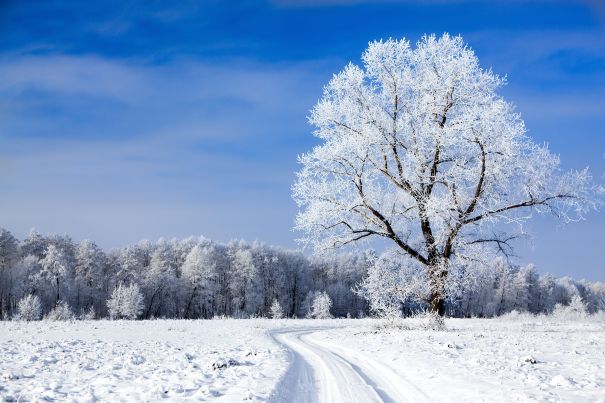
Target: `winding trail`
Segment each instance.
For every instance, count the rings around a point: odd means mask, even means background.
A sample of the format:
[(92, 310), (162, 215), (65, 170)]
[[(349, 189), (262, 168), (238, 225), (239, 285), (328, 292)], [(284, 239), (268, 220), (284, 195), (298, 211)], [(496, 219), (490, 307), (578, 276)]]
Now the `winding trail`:
[(321, 341), (314, 337), (315, 332), (330, 330), (325, 328), (294, 328), (273, 330), (269, 334), (277, 343), (288, 350), (290, 366), (270, 398), (271, 402), (305, 403), (312, 402), (326, 403), (331, 402), (420, 402), (429, 401), (428, 396), (391, 368), (367, 356), (343, 346)]

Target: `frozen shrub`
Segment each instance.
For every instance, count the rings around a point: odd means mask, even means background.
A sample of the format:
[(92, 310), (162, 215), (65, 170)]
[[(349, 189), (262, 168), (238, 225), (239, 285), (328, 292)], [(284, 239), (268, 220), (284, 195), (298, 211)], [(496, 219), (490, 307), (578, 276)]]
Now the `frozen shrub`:
[(67, 321), (72, 320), (75, 318), (73, 313), (66, 302), (60, 301), (44, 318), (45, 320), (54, 321)]
[(332, 300), (326, 292), (321, 292), (316, 294), (312, 304), (311, 317), (318, 319), (328, 319), (333, 317), (330, 312), (332, 305)]
[(96, 318), (96, 314), (95, 310), (93, 306), (91, 306), (88, 311), (86, 311), (82, 310), (79, 315), (79, 319), (82, 320), (93, 320)]
[(20, 300), (17, 307), (17, 319), (22, 320), (28, 321), (39, 320), (41, 317), (41, 305), (40, 300), (38, 296), (32, 295), (27, 295)]
[(503, 320), (505, 320), (513, 322), (525, 322), (530, 323), (534, 321), (535, 321), (536, 316), (533, 314), (526, 312), (520, 312), (516, 310), (513, 310), (509, 312), (504, 314), (499, 317)]
[(421, 314), (416, 316), (419, 319), (421, 319), (421, 323), (423, 324), (425, 329), (429, 330), (433, 330), (442, 331), (446, 330), (445, 319), (444, 317), (439, 315), (437, 312), (426, 311)]
[(554, 319), (563, 321), (568, 320), (581, 320), (587, 318), (587, 310), (585, 304), (580, 296), (576, 295), (577, 296), (572, 297), (571, 302), (566, 306), (559, 304), (556, 305), (552, 315)]
[(441, 331), (446, 330), (445, 322), (445, 318), (441, 316), (436, 312), (431, 312), (430, 310), (422, 308), (416, 311), (408, 318), (398, 322), (407, 322), (407, 327), (412, 328), (426, 330), (434, 330)]
[(138, 285), (133, 283), (128, 286), (120, 285), (116, 287), (112, 293), (111, 297), (107, 302), (110, 317), (113, 319), (125, 318), (123, 319), (135, 319), (142, 313), (143, 307), (143, 297), (139, 289)]
[(447, 330), (444, 318), (435, 312), (431, 312), (426, 309), (419, 309), (409, 316), (404, 318), (400, 316), (383, 317), (382, 319), (375, 322), (373, 326), (376, 332), (395, 330), (422, 330), (445, 331)]
[(275, 299), (272, 304), (270, 308), (271, 316), (274, 319), (280, 319), (284, 317), (283, 309), (282, 309), (281, 305), (277, 299)]

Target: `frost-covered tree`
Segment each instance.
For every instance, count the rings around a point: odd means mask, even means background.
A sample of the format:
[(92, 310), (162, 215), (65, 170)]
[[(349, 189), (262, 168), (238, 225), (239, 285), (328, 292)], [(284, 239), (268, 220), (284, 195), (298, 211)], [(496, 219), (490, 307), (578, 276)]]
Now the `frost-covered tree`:
[(76, 259), (74, 285), (74, 289), (72, 293), (75, 300), (75, 306), (77, 311), (84, 308), (89, 308), (97, 300), (101, 297), (102, 290), (104, 282), (103, 273), (106, 263), (106, 257), (103, 251), (93, 242), (89, 240), (84, 240), (77, 246), (75, 258)]
[(136, 319), (143, 311), (144, 304), (143, 300), (143, 296), (137, 284), (134, 283), (127, 286), (121, 284), (116, 287), (112, 293), (111, 297), (107, 302), (110, 317), (113, 319), (118, 319), (122, 318), (127, 319)]
[(42, 308), (40, 300), (38, 296), (32, 295), (25, 295), (18, 303), (17, 310), (17, 318), (20, 320), (30, 321), (39, 320), (42, 314)]
[(314, 300), (316, 295), (320, 291), (309, 291), (306, 295), (303, 301), (302, 301), (300, 313), (306, 318), (311, 318), (313, 301)]
[(216, 249), (214, 245), (195, 245), (187, 255), (182, 268), (182, 275), (186, 283), (190, 289), (190, 293), (184, 313), (185, 317), (190, 317), (194, 309), (199, 305), (199, 310), (202, 317), (209, 318), (213, 316), (215, 304), (215, 297), (217, 290), (217, 266)]
[(245, 314), (249, 315), (256, 314), (261, 305), (263, 297), (258, 274), (258, 269), (254, 261), (254, 257), (250, 249), (240, 249), (234, 252), (230, 282), (230, 289), (233, 300), (233, 312), (237, 315)]
[(29, 233), (26, 239), (23, 240), (21, 247), (22, 252), (24, 256), (31, 255), (35, 256), (39, 259), (43, 259), (47, 244), (47, 241), (43, 235), (39, 233), (36, 229), (32, 228)]
[(554, 308), (555, 304), (553, 295), (556, 285), (555, 278), (548, 274), (539, 277), (538, 284), (537, 294), (535, 297), (537, 301), (537, 305), (536, 313), (550, 313)]
[(421, 267), (426, 272), (430, 288), (429, 305), (431, 311), (444, 315), (448, 275), (453, 267), (476, 261), (491, 262), (496, 254), (509, 254), (512, 240), (524, 234), (524, 224), (534, 212), (550, 213), (565, 222), (580, 219), (590, 206), (592, 189), (588, 170), (562, 172), (558, 158), (544, 145), (536, 144), (527, 134), (521, 116), (497, 92), (506, 81), (489, 70), (482, 69), (474, 53), (460, 38), (445, 34), (441, 37), (425, 36), (413, 48), (406, 39), (372, 42), (364, 53), (362, 67), (351, 64), (331, 79), (309, 117), (321, 144), (299, 158), (303, 166), (293, 187), (293, 196), (301, 210), (296, 219), (296, 228), (305, 234), (301, 241), (321, 250), (373, 239), (385, 239), (405, 254), (405, 264)]
[(585, 318), (587, 314), (587, 311), (585, 303), (579, 295), (574, 295), (571, 299), (570, 303), (567, 305), (557, 304), (553, 312), (554, 317), (559, 320), (580, 320)]
[(18, 241), (10, 232), (3, 228), (0, 228), (0, 270), (5, 270), (14, 265), (18, 261), (19, 255), (19, 250)]
[(131, 245), (120, 250), (117, 256), (115, 256), (114, 273), (115, 281), (115, 285), (131, 283), (141, 276), (142, 276), (143, 267), (148, 265), (150, 259), (146, 250), (139, 245)]
[(587, 308), (589, 312), (593, 313), (599, 310), (605, 311), (605, 283), (599, 282), (586, 284), (588, 290), (586, 298), (586, 302)]
[(55, 305), (60, 301), (61, 282), (67, 274), (67, 264), (65, 256), (62, 250), (58, 249), (55, 245), (51, 244), (47, 247), (44, 258), (40, 260), (41, 269), (37, 276), (42, 280), (49, 281), (54, 287), (56, 291)]
[(332, 305), (332, 301), (329, 295), (325, 292), (320, 292), (316, 294), (312, 304), (311, 317), (318, 319), (328, 319), (333, 317), (330, 311)]
[(280, 303), (277, 299), (275, 299), (272, 304), (270, 308), (270, 310), (271, 318), (276, 319), (281, 319), (284, 317), (284, 313), (282, 307)]
[(15, 269), (19, 260), (19, 247), (18, 240), (7, 230), (0, 228), (0, 317), (10, 313), (11, 307), (15, 301), (15, 297), (14, 292), (16, 277)]
[(170, 296), (174, 294), (177, 285), (176, 276), (177, 268), (173, 251), (170, 245), (161, 239), (155, 249), (152, 253), (149, 265), (144, 272), (142, 286), (147, 305), (145, 309), (144, 317), (148, 318), (152, 316), (168, 315), (173, 316), (177, 310), (174, 305), (178, 302)]

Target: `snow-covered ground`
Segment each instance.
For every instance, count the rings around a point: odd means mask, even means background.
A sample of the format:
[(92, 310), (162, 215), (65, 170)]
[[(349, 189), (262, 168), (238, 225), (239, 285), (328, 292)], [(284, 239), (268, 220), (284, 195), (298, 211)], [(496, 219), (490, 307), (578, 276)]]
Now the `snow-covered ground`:
[[(464, 319), (451, 319), (447, 321), (448, 330), (439, 332), (427, 330), (379, 330), (372, 326), (356, 330), (333, 330), (313, 334), (311, 340), (331, 347), (335, 351), (345, 356), (371, 358), (395, 372), (405, 384), (413, 401), (447, 401), (451, 402), (486, 401), (491, 402), (532, 401), (605, 402), (605, 322), (569, 322), (562, 324), (546, 320), (528, 320), (511, 318), (494, 320)], [(414, 320), (410, 320), (408, 326), (415, 328)]]
[(187, 321), (172, 320), (149, 321), (0, 322), (0, 400), (28, 401), (39, 399), (65, 401), (146, 401), (220, 398), (224, 401), (240, 401), (245, 397), (262, 399), (268, 396), (286, 364), (282, 353), (265, 334), (265, 330), (256, 326), (257, 321), (239, 320)]
[(558, 323), (550, 320), (515, 317), (494, 320), (449, 319), (446, 331), (423, 330), (419, 320), (403, 320), (399, 328), (382, 328), (380, 320), (228, 320), (194, 321), (165, 320), (149, 321), (43, 322), (0, 322), (0, 398), (5, 400), (146, 401), (218, 400), (223, 401), (262, 400), (291, 402), (296, 401), (566, 401), (605, 402), (605, 322), (601, 320)]

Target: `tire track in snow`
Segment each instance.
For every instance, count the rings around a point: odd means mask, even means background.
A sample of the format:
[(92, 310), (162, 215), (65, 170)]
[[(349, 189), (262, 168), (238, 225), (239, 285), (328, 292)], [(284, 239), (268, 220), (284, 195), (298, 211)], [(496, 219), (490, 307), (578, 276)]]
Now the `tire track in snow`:
[(313, 333), (330, 329), (324, 328), (297, 328), (293, 329), (278, 329), (270, 332), (270, 336), (280, 345), (287, 349), (290, 363), (289, 368), (269, 400), (273, 402), (316, 402), (320, 403), (335, 402), (417, 402), (430, 400), (425, 394), (395, 371), (371, 358), (342, 347), (318, 341), (311, 337)]

